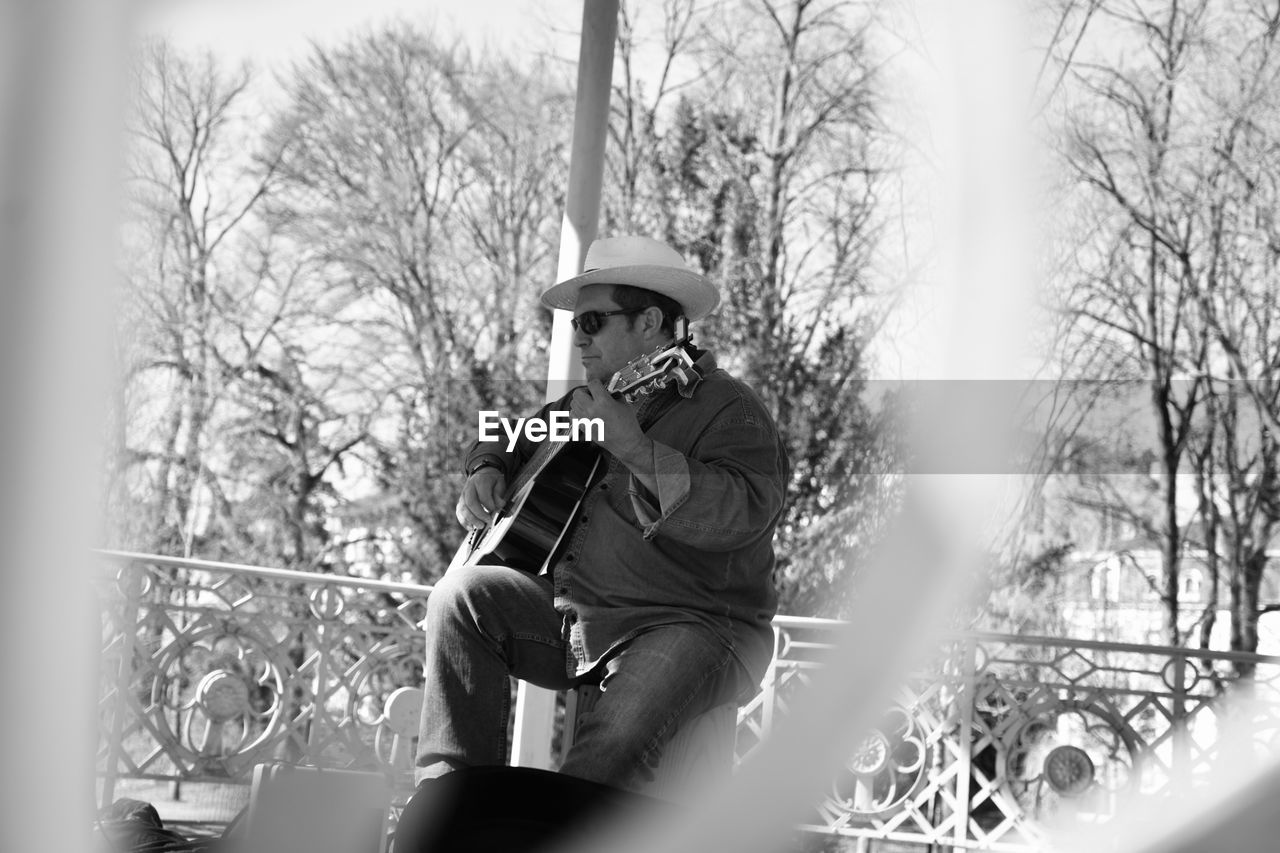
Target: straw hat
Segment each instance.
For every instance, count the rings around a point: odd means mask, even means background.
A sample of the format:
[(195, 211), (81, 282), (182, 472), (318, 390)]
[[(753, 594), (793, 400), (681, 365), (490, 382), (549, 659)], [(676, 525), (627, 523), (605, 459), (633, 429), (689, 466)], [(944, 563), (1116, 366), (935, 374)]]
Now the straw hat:
[(641, 236), (621, 236), (595, 240), (589, 245), (582, 273), (558, 283), (541, 294), (541, 301), (546, 307), (573, 310), (580, 288), (593, 284), (625, 284), (660, 293), (671, 298), (681, 305), (688, 320), (693, 322), (710, 314), (719, 302), (719, 291), (707, 278), (689, 268), (680, 254), (661, 241)]

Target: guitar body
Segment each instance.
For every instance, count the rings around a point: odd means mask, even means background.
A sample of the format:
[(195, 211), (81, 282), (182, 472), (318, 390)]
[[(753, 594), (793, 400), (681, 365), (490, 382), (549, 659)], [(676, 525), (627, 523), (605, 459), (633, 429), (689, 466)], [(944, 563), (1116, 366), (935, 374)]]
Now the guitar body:
[[(502, 565), (538, 574), (554, 560), (600, 461), (600, 450), (591, 442), (545, 442), (518, 473), (503, 506), (485, 526), (469, 532), (447, 570), (478, 564)], [(607, 387), (609, 393), (630, 401), (675, 382), (683, 389), (693, 378), (693, 361), (682, 346), (688, 341), (687, 330), (682, 324), (679, 339), (631, 361), (614, 375)]]
[(556, 556), (570, 522), (579, 507), (600, 459), (599, 451), (591, 443), (573, 443), (565, 446), (535, 479), (530, 480), (508, 497), (503, 508), (489, 525), (470, 532), (449, 566), (449, 571), (461, 566), (479, 564), (502, 565), (536, 573), (540, 571)]

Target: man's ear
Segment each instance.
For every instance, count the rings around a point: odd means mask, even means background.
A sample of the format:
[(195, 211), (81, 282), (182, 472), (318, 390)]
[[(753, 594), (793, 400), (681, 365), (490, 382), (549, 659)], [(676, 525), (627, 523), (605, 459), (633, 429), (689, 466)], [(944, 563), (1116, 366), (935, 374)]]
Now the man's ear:
[(641, 316), (644, 324), (643, 329), (646, 335), (650, 337), (655, 336), (660, 336), (661, 332), (663, 317), (662, 309), (656, 306), (649, 306), (643, 312)]

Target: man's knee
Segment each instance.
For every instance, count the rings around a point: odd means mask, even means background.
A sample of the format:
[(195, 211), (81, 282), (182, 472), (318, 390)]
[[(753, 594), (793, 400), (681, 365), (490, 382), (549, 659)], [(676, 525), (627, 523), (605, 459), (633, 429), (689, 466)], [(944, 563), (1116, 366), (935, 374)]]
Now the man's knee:
[(495, 606), (495, 597), (493, 593), (494, 579), (483, 567), (469, 567), (447, 573), (433, 587), (427, 602), (427, 614), (425, 625), (428, 630), (446, 623), (466, 622), (473, 623), (480, 621), (485, 613)]
[(449, 571), (433, 588), (427, 600), (426, 629), (448, 625), (476, 626), (487, 632), (505, 635), (513, 620), (520, 620), (541, 603), (551, 610), (550, 594), (542, 603), (536, 589), (528, 586), (535, 582), (506, 567), (477, 565)]

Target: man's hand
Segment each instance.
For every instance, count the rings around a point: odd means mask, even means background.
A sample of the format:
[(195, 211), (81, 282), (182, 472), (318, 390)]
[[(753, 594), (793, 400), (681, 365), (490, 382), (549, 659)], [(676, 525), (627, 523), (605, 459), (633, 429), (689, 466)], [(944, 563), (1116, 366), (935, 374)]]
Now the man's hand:
[(592, 379), (585, 387), (578, 388), (570, 402), (570, 415), (575, 418), (599, 418), (603, 425), (603, 439), (596, 443), (630, 467), (634, 463), (643, 464), (648, 441), (637, 420), (633, 406), (613, 398), (600, 381)]
[(491, 466), (485, 466), (480, 468), (466, 480), (455, 510), (458, 521), (466, 528), (473, 529), (485, 526), (497, 510), (501, 507), (506, 495), (506, 476), (498, 469)]

